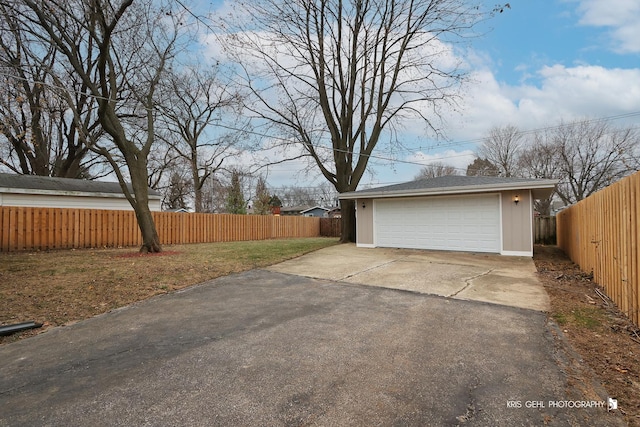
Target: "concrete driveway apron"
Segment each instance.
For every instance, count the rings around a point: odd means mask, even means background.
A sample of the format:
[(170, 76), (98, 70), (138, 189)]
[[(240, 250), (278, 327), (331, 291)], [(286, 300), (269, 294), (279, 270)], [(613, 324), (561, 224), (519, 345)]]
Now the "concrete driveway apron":
[(269, 270), (278, 272), (351, 283), (405, 290), (457, 299), (480, 301), (509, 306), (544, 311), (549, 309), (549, 298), (536, 276), (536, 268), (531, 258), (502, 256), (490, 254), (450, 252), (381, 248), (358, 248), (353, 244), (343, 244), (322, 249), (295, 259), (272, 266)]

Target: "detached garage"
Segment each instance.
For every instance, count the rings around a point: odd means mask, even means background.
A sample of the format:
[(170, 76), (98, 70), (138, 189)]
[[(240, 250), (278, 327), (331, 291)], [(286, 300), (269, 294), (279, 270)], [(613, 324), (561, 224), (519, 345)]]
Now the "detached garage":
[(441, 250), (497, 253), (504, 255), (533, 256), (533, 200), (548, 198), (557, 184), (556, 180), (535, 180), (518, 178), (447, 176), (430, 179), (423, 179), (395, 185), (340, 194), (340, 198), (356, 200), (356, 244), (361, 247), (390, 247)]

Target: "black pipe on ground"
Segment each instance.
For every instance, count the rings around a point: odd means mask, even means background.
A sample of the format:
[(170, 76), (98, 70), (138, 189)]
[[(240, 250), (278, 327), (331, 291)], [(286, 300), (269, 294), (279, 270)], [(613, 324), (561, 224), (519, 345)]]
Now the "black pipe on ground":
[(38, 328), (42, 327), (42, 324), (31, 321), (29, 322), (24, 322), (16, 324), (4, 326), (0, 326), (0, 336), (5, 336), (10, 335), (14, 333), (30, 329)]

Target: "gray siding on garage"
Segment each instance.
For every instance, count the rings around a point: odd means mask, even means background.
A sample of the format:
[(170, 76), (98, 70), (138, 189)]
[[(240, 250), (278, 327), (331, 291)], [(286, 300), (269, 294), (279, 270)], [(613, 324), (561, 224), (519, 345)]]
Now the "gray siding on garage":
[(357, 245), (366, 247), (374, 245), (373, 230), (373, 213), (374, 207), (373, 200), (369, 199), (356, 199), (356, 237)]
[[(523, 255), (532, 256), (533, 246), (533, 200), (530, 189), (520, 191), (506, 191), (502, 192), (502, 202), (503, 240), (502, 244), (503, 248), (503, 252)], [(519, 204), (514, 204), (514, 198), (517, 194), (519, 198)]]

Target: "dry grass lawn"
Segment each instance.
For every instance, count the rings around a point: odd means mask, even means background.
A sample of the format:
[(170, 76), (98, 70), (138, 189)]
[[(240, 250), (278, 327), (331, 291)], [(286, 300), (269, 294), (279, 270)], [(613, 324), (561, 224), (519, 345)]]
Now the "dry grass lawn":
[(292, 258), (317, 249), (338, 243), (335, 237), (273, 240), (166, 246), (163, 253), (140, 255), (135, 248), (115, 249), (95, 249), (24, 253), (0, 253), (0, 325), (32, 321), (45, 324), (43, 328), (0, 338), (0, 345), (44, 331), (48, 327), (62, 325), (91, 317), (162, 293), (166, 293), (228, 274), (266, 266)]

